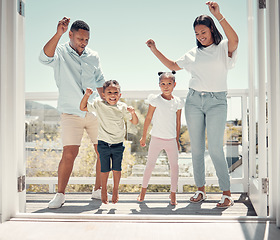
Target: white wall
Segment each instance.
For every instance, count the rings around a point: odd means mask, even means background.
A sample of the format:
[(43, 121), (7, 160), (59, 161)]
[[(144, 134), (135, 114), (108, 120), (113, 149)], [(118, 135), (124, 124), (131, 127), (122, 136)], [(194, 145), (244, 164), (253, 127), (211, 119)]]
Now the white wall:
[[(1, 82), (2, 76), (2, 59), (2, 55), (0, 55), (0, 94), (1, 92), (2, 86)], [(0, 50), (2, 53), (2, 17), (1, 17), (0, 22)], [(0, 176), (0, 200), (2, 203), (2, 179)], [(2, 0), (0, 2), (0, 16), (2, 16), (3, 16), (2, 9)], [(0, 219), (2, 219), (2, 204), (0, 204)], [(0, 169), (3, 169), (2, 162), (0, 158)], [(2, 129), (0, 126), (0, 137), (2, 134)], [(0, 107), (0, 117), (2, 114), (1, 108)], [(1, 145), (0, 147), (0, 152), (1, 150)]]

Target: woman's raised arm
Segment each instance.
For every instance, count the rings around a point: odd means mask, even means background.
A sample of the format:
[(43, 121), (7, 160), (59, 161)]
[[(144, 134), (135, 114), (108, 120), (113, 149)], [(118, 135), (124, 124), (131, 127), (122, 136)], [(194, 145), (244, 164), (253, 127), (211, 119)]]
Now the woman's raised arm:
[(213, 15), (219, 22), (221, 25), (225, 33), (228, 40), (228, 56), (231, 57), (233, 52), (237, 49), (239, 40), (238, 41), (238, 36), (234, 30), (221, 13), (220, 10), (218, 3), (210, 1), (205, 4), (208, 5), (209, 9), (209, 10)]
[(173, 70), (177, 71), (182, 69), (177, 65), (178, 64), (174, 61), (169, 59), (162, 54), (156, 47), (154, 40), (150, 39), (146, 42), (147, 45), (158, 59), (168, 68), (172, 71)]

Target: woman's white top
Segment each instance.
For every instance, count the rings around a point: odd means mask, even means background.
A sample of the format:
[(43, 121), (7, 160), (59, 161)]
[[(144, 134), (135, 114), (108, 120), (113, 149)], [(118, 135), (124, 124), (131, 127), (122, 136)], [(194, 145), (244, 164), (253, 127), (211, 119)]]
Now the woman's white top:
[(153, 126), (150, 134), (155, 137), (166, 139), (170, 139), (175, 138), (177, 137), (176, 126), (176, 122), (177, 116), (176, 114), (178, 110), (183, 108), (185, 102), (178, 97), (174, 96), (171, 100), (167, 100), (163, 98), (160, 93), (160, 95), (151, 95), (148, 97), (148, 101), (151, 106), (156, 107), (155, 111), (154, 112), (152, 120)]
[(218, 92), (227, 91), (227, 76), (228, 70), (234, 67), (236, 61), (237, 53), (237, 49), (232, 53), (232, 57), (228, 57), (228, 40), (223, 40), (217, 45), (213, 44), (209, 46), (204, 48), (200, 48), (196, 47), (191, 50), (179, 59), (176, 62), (179, 67), (185, 69), (191, 73), (191, 78), (189, 84), (189, 88), (199, 91), (214, 92)]

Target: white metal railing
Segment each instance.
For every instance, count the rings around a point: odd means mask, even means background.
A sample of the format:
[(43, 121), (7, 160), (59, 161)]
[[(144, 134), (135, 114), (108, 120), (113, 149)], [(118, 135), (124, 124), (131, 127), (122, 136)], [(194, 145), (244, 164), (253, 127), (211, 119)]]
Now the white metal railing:
[[(248, 118), (247, 114), (248, 90), (244, 89), (232, 89), (228, 91), (228, 98), (238, 97), (241, 98), (241, 109), (242, 131), (242, 172), (241, 177), (231, 177), (231, 182), (232, 186), (238, 185), (242, 188), (233, 188), (232, 192), (248, 192), (248, 132)], [(39, 101), (53, 101), (57, 100), (58, 96), (57, 92), (31, 92), (26, 94), (26, 100)], [(26, 177), (26, 184), (45, 184), (49, 185), (49, 192), (54, 192), (57, 181), (57, 177)], [(154, 90), (141, 90), (137, 91), (122, 91), (122, 97), (126, 99), (136, 100), (146, 99), (149, 94), (153, 94), (160, 93), (160, 91)], [(68, 184), (94, 184), (96, 178), (92, 177), (71, 177)], [(193, 185), (194, 183), (193, 177), (179, 177), (178, 188), (178, 192), (183, 192), (183, 186), (188, 184)], [(170, 177), (152, 177), (149, 184), (159, 184), (170, 185)], [(142, 177), (128, 177), (126, 178), (122, 178), (120, 184), (141, 184), (142, 180)], [(206, 177), (206, 185), (218, 185), (217, 177)], [(181, 98), (185, 98), (187, 94), (187, 90), (175, 90), (173, 94)], [(112, 184), (112, 179), (109, 179), (107, 183)]]
[[(129, 99), (145, 99), (151, 94), (155, 94), (160, 93), (160, 90), (128, 90), (126, 91), (122, 91), (122, 98)], [(25, 96), (26, 100), (42, 101), (49, 100), (57, 100), (58, 98), (58, 92), (27, 92)], [(247, 98), (248, 96), (248, 90), (246, 89), (232, 89), (228, 90), (228, 97), (238, 97)], [(181, 98), (185, 98), (188, 92), (188, 90), (174, 90), (173, 92), (175, 96), (177, 96)]]

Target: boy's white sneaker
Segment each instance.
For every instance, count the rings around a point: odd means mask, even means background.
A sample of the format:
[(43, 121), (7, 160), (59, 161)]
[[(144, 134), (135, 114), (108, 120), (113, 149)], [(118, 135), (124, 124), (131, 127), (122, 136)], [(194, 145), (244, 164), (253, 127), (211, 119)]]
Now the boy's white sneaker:
[[(94, 199), (98, 199), (101, 200), (101, 189), (94, 190), (94, 188), (92, 192), (92, 197), (90, 198)], [(108, 200), (109, 201), (113, 200), (112, 199), (112, 195), (108, 193), (107, 192)]]
[(53, 199), (49, 202), (48, 207), (49, 208), (55, 209), (56, 208), (60, 208), (65, 202), (65, 194), (61, 193), (56, 193), (56, 194)]

